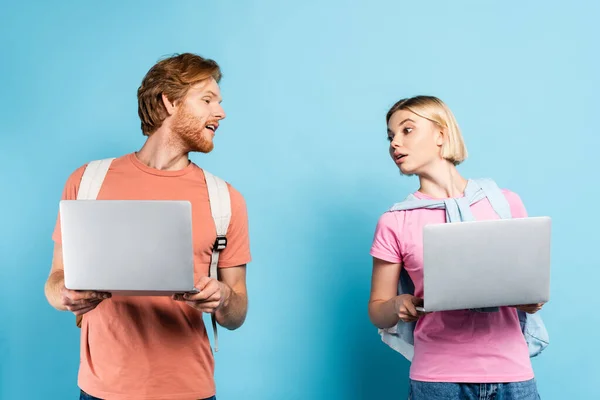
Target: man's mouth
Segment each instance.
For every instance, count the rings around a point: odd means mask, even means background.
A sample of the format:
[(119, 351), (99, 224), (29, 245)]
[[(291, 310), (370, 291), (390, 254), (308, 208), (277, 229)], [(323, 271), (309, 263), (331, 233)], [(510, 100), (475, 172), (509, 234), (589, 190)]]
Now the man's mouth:
[(206, 128), (214, 132), (218, 129), (218, 124), (208, 124), (207, 123)]

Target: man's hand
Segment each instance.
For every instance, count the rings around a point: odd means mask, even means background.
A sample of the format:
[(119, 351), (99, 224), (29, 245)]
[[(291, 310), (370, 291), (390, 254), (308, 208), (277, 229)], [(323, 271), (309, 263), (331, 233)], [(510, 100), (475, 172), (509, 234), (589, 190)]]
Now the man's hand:
[(537, 312), (543, 308), (544, 303), (538, 303), (536, 304), (521, 305), (513, 306), (516, 308), (521, 311), (525, 312), (529, 314), (533, 314)]
[(229, 286), (215, 279), (204, 276), (200, 280), (197, 285), (198, 293), (193, 294), (189, 293), (183, 294), (177, 294), (173, 296), (173, 299), (177, 301), (183, 301), (192, 307), (200, 311), (207, 313), (213, 313), (220, 309), (223, 305), (227, 303), (231, 295), (232, 290)]
[(65, 311), (69, 311), (78, 316), (85, 314), (96, 308), (101, 301), (111, 297), (110, 293), (103, 292), (70, 290), (65, 288), (64, 280), (63, 257), (62, 248), (61, 244), (56, 243), (54, 249), (51, 271), (44, 288), (46, 297), (50, 305), (58, 310)]
[(110, 293), (90, 291), (76, 291), (67, 289), (63, 286), (60, 292), (62, 305), (69, 311), (76, 315), (82, 315), (96, 308), (100, 302), (111, 297)]

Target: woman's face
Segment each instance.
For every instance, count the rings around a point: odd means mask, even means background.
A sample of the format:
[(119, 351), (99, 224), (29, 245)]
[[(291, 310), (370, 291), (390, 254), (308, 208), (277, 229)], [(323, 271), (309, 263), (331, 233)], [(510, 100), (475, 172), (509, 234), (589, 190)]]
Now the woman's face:
[(390, 142), (390, 155), (395, 163), (399, 168), (402, 174), (407, 175), (418, 175), (434, 162), (441, 160), (441, 147), (444, 141), (444, 136), (443, 129), (433, 122), (427, 119), (421, 117), (407, 110), (399, 110), (394, 113), (390, 119), (388, 125), (388, 139)]

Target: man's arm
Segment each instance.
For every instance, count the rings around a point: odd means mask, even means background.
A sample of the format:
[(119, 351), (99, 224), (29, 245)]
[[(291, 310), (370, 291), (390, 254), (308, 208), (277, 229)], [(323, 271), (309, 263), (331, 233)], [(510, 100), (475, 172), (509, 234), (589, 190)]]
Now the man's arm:
[(82, 315), (94, 309), (104, 299), (111, 297), (110, 293), (105, 293), (90, 291), (75, 291), (66, 289), (64, 285), (64, 274), (62, 244), (55, 243), (52, 264), (50, 274), (45, 285), (45, 294), (49, 304), (58, 310), (63, 311), (70, 311), (77, 315)]
[(245, 320), (247, 313), (247, 306), (246, 265), (236, 267), (222, 268), (219, 270), (220, 276), (220, 283), (228, 288), (224, 290), (229, 292), (229, 296), (226, 297), (221, 307), (216, 312), (216, 318), (218, 323), (225, 328), (232, 330), (239, 328)]
[(50, 305), (60, 311), (66, 311), (66, 306), (62, 303), (61, 296), (61, 291), (64, 286), (63, 254), (61, 244), (56, 243), (54, 247), (52, 262), (50, 273), (45, 285), (45, 295)]

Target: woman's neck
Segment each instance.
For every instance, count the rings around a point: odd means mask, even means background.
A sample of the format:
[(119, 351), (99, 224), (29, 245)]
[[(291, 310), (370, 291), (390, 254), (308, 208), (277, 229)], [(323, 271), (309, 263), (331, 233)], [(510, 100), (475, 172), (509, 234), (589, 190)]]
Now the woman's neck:
[(456, 168), (450, 161), (443, 160), (438, 164), (425, 173), (419, 175), (420, 185), (419, 192), (435, 198), (446, 198), (459, 197), (463, 194), (467, 184), (467, 180), (461, 176)]

